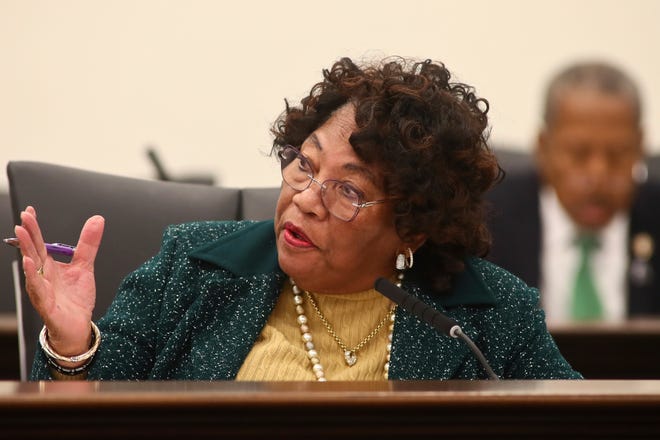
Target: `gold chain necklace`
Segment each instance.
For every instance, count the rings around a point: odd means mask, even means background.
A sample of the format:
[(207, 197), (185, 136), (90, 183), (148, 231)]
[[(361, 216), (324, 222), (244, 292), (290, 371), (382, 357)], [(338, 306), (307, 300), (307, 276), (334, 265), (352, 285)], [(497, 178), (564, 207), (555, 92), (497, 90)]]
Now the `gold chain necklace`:
[[(303, 293), (294, 280), (290, 278), (290, 282), (292, 286), (294, 304), (297, 315), (297, 322), (300, 328), (301, 338), (311, 364), (312, 370), (318, 381), (323, 382), (327, 380), (325, 376), (325, 371), (315, 347), (311, 330), (308, 325), (308, 320), (305, 314)], [(383, 377), (387, 380), (389, 376), (389, 368), (392, 345), (396, 306), (393, 306), (386, 317), (385, 322), (390, 321), (388, 337), (388, 342), (386, 346), (386, 361), (383, 367)], [(346, 361), (349, 366), (354, 365), (357, 360), (347, 356), (345, 351), (345, 357)], [(396, 285), (400, 287), (403, 279), (403, 273), (399, 273)], [(316, 303), (306, 291), (310, 303)], [(385, 324), (379, 324), (379, 329)], [(369, 340), (374, 336), (368, 336)], [(362, 344), (361, 342), (362, 347), (368, 340)], [(352, 363), (348, 361), (351, 359)]]
[(376, 336), (390, 319), (395, 310), (397, 305), (392, 306), (374, 329), (356, 345), (352, 348), (349, 348), (339, 336), (320, 309), (312, 294), (307, 291), (304, 291), (305, 295), (329, 334), (330, 334), (344, 353), (344, 357), (346, 362), (349, 367), (353, 366), (357, 361), (357, 352), (362, 348)]

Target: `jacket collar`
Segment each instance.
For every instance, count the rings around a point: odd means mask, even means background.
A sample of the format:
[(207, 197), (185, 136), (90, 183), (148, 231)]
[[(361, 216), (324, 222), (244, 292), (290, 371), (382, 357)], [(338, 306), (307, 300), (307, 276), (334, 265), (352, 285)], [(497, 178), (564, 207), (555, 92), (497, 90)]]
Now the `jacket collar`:
[(446, 294), (440, 296), (438, 303), (445, 307), (452, 307), (464, 305), (479, 306), (488, 306), (495, 305), (497, 301), (495, 295), (485, 281), (477, 266), (483, 264), (478, 258), (470, 257), (465, 260), (465, 269), (454, 278), (451, 290)]
[(192, 250), (189, 256), (210, 263), (228, 270), (238, 276), (247, 276), (280, 271), (278, 261), (273, 219), (268, 221), (255, 222), (235, 232), (222, 237), (215, 241)]
[[(226, 269), (238, 276), (247, 276), (266, 273), (281, 272), (279, 268), (273, 220), (250, 223), (248, 226), (215, 241), (192, 250), (190, 256)], [(445, 307), (451, 307), (463, 305), (494, 305), (496, 300), (494, 295), (475, 266), (479, 260), (475, 258), (468, 258), (465, 263), (465, 270), (456, 276), (452, 289), (447, 294), (439, 295), (434, 295), (434, 302)], [(412, 280), (416, 278), (413, 268), (411, 275)]]

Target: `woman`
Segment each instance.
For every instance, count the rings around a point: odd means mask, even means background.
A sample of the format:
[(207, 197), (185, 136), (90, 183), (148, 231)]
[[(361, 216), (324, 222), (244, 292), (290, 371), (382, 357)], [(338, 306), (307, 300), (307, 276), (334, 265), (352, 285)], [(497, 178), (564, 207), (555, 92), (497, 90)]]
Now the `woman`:
[(386, 276), (426, 302), (456, 319), (482, 350), (497, 375), (503, 378), (579, 378), (560, 354), (545, 327), (536, 292), (503, 270), (476, 257), (488, 251), (489, 235), (484, 224), (483, 194), (499, 178), (500, 170), (485, 141), (487, 103), (464, 84), (450, 82), (450, 74), (442, 64), (389, 59), (379, 65), (360, 67), (344, 58), (331, 68), (298, 107), (288, 107), (274, 126), (274, 150), (281, 162), (283, 183), (273, 222), (206, 222), (172, 226), (166, 231), (160, 253), (127, 277), (106, 316), (89, 330), (94, 301), (93, 263), (103, 232), (103, 219), (97, 216), (86, 221), (71, 265), (56, 263), (46, 253), (34, 210), (28, 207), (15, 231), (20, 240), (28, 293), (45, 324), (32, 378), (147, 379), (340, 380), (485, 378), (487, 374), (462, 342), (444, 336), (391, 303), (372, 289), (375, 279)]

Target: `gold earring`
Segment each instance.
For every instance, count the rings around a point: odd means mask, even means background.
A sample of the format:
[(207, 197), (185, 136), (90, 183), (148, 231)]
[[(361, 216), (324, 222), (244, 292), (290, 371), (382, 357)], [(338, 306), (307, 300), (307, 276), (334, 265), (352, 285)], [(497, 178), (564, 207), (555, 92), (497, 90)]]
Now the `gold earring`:
[(403, 253), (399, 253), (397, 254), (395, 266), (397, 270), (403, 270), (407, 269), (412, 268), (414, 262), (413, 259), (413, 252), (409, 246), (406, 250), (407, 255)]

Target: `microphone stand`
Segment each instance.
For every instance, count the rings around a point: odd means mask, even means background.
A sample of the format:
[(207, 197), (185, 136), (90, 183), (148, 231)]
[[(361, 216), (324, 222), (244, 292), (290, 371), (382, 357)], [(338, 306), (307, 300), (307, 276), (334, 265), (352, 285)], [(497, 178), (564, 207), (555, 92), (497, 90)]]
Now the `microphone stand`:
[(376, 290), (403, 308), (442, 333), (454, 338), (459, 339), (466, 343), (474, 355), (487, 373), (491, 380), (499, 380), (499, 378), (494, 372), (483, 354), (473, 341), (464, 333), (456, 321), (446, 316), (397, 286), (385, 278), (378, 278), (375, 282), (374, 286)]

